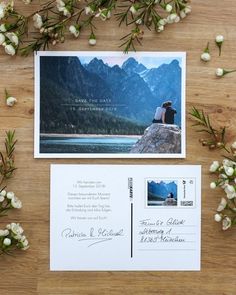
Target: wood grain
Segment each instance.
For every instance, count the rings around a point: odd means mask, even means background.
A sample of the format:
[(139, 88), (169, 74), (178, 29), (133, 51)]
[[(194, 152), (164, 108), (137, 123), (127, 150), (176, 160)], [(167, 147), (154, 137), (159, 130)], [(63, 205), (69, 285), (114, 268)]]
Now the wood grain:
[[(198, 145), (198, 135), (191, 128), (190, 120), (187, 120), (187, 158), (183, 160), (136, 159), (109, 159), (41, 160), (33, 158), (34, 76), (33, 71), (33, 57), (23, 58), (6, 56), (1, 48), (0, 53), (1, 74), (0, 79), (0, 140), (2, 144), (5, 130), (15, 129), (19, 141), (17, 145), (16, 158), (18, 170), (8, 186), (12, 190), (22, 199), (24, 206), (20, 212), (10, 213), (8, 217), (1, 220), (1, 227), (11, 221), (21, 222), (25, 229), (30, 241), (31, 247), (29, 251), (19, 254), (14, 257), (0, 257), (0, 294), (8, 295), (22, 294), (26, 295), (35, 294), (43, 295), (48, 294), (85, 295), (96, 294), (129, 294), (182, 295), (189, 294), (236, 295), (236, 276), (235, 271), (236, 257), (235, 253), (236, 229), (223, 233), (213, 219), (213, 214), (221, 196), (220, 191), (210, 191), (209, 187), (210, 177), (208, 171), (208, 164), (220, 155), (216, 152), (210, 152)], [(198, 272), (49, 272), (49, 167), (50, 163), (64, 163), (155, 164), (199, 164), (203, 165), (202, 186), (202, 270)], [(187, 51), (187, 110), (193, 105), (203, 108), (209, 112), (214, 120), (229, 127), (229, 140), (233, 141), (236, 137), (236, 132), (235, 128), (236, 120), (235, 112), (236, 74), (231, 74), (221, 79), (217, 79), (214, 75), (215, 67), (236, 68), (236, 25), (235, 21), (236, 9), (235, 0), (192, 0), (193, 12), (182, 23), (168, 27), (164, 33), (157, 36), (151, 32), (147, 32), (141, 50), (152, 51)], [(116, 22), (112, 21), (98, 23), (99, 30), (97, 34), (98, 42), (97, 46), (92, 48), (87, 45), (87, 37), (83, 34), (80, 39), (67, 42), (58, 46), (56, 50), (117, 50), (119, 43), (119, 38), (123, 35), (127, 28), (118, 28)], [(199, 56), (208, 41), (211, 41), (212, 61), (205, 65), (199, 60)], [(3, 97), (5, 86), (18, 100), (18, 104), (13, 108), (6, 108)], [(221, 59), (214, 43), (215, 34), (223, 34), (226, 40), (223, 46)], [(20, 9), (30, 12), (33, 8), (17, 2)]]

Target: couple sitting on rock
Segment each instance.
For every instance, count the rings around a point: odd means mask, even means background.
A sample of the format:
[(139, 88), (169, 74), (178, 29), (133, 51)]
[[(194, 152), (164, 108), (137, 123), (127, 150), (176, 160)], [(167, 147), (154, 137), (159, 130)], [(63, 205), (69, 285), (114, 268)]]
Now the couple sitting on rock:
[(175, 206), (177, 205), (177, 201), (174, 197), (173, 193), (171, 193), (173, 192), (169, 193), (167, 197), (163, 203), (164, 206)]
[(156, 110), (154, 118), (152, 122), (155, 123), (170, 124), (174, 124), (174, 117), (177, 112), (176, 111), (173, 107), (172, 109), (172, 102), (170, 101), (166, 101), (168, 102), (164, 102), (161, 107), (157, 107)]

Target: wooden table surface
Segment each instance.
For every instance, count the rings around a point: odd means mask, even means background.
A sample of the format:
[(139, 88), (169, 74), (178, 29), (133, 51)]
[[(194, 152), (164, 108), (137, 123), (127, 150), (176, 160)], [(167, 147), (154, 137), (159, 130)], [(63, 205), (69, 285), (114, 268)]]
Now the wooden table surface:
[[(209, 187), (210, 177), (208, 172), (209, 162), (220, 157), (219, 152), (210, 152), (199, 145), (198, 136), (191, 128), (191, 122), (187, 118), (187, 158), (183, 160), (179, 159), (170, 160), (150, 159), (74, 159), (66, 160), (34, 159), (33, 154), (34, 85), (33, 62), (32, 56), (26, 58), (6, 56), (1, 47), (0, 52), (0, 142), (3, 143), (5, 130), (15, 129), (18, 140), (16, 151), (16, 164), (18, 168), (13, 179), (8, 183), (8, 188), (16, 192), (23, 202), (23, 209), (16, 212), (10, 212), (8, 217), (1, 219), (1, 226), (13, 221), (22, 223), (30, 242), (31, 248), (27, 251), (18, 253), (15, 257), (5, 256), (0, 257), (0, 295), (21, 294), (27, 295), (32, 294), (74, 294), (78, 295), (89, 294), (158, 294), (176, 295), (193, 294), (236, 295), (236, 229), (223, 232), (218, 224), (213, 221), (214, 211), (221, 197), (221, 190), (211, 191)], [(50, 163), (62, 163), (85, 164), (89, 163), (130, 164), (202, 164), (202, 255), (200, 272), (49, 272), (49, 167)], [(181, 24), (169, 26), (166, 31), (158, 36), (151, 32), (147, 32), (142, 47), (138, 50), (149, 51), (187, 51), (187, 111), (193, 105), (206, 110), (214, 120), (229, 127), (229, 140), (233, 141), (236, 137), (235, 125), (236, 121), (235, 111), (236, 73), (231, 74), (221, 79), (217, 79), (214, 74), (216, 67), (236, 68), (236, 0), (192, 0), (192, 12)], [(125, 28), (118, 29), (115, 20), (107, 22), (100, 22), (97, 34), (98, 41), (96, 47), (88, 47), (86, 35), (82, 35), (80, 39), (70, 41), (55, 48), (59, 50), (118, 50), (119, 38), (123, 36)], [(212, 61), (205, 65), (199, 59), (200, 54), (209, 40), (211, 44)], [(4, 90), (5, 86), (18, 100), (18, 104), (13, 108), (6, 107), (4, 101)], [(219, 59), (217, 49), (214, 43), (214, 39), (217, 34), (223, 34), (225, 38), (221, 57)], [(17, 2), (17, 6), (29, 13), (34, 8)]]

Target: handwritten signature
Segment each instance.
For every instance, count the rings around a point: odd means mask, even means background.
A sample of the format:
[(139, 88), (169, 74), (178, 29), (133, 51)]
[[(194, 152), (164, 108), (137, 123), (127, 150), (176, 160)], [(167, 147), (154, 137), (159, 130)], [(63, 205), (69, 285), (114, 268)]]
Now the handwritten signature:
[(112, 230), (114, 229), (100, 228), (102, 227), (98, 228), (91, 227), (87, 232), (83, 231), (76, 230), (68, 227), (62, 230), (61, 235), (64, 238), (68, 239), (72, 239), (76, 238), (78, 242), (86, 241), (90, 242), (88, 246), (89, 247), (90, 247), (96, 244), (112, 240), (113, 238), (118, 237), (124, 236), (124, 230), (122, 229), (117, 230), (119, 231)]

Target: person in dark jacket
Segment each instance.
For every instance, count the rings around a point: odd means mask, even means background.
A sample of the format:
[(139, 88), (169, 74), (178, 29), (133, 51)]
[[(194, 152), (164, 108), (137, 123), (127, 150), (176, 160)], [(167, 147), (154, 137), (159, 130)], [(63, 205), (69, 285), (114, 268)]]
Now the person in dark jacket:
[(172, 103), (173, 102), (170, 101), (166, 102), (166, 104), (165, 120), (164, 120), (165, 122), (163, 123), (170, 124), (174, 124), (174, 117), (177, 112), (173, 107), (172, 109)]

